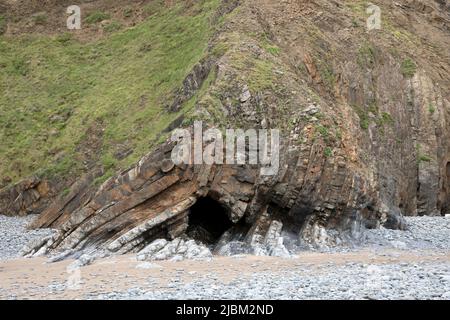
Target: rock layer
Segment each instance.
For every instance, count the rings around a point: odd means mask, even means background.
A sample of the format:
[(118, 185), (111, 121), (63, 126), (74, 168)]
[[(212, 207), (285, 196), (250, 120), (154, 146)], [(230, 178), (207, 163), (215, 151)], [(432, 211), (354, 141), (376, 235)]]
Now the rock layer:
[[(28, 253), (73, 250), (77, 251), (92, 248), (105, 248), (114, 253), (138, 252), (154, 240), (160, 238), (174, 239), (184, 234), (190, 223), (189, 215), (197, 199), (207, 197), (218, 203), (223, 209), (233, 226), (216, 242), (217, 246), (215, 252), (224, 251), (223, 247), (233, 240), (242, 242), (248, 252), (258, 254), (289, 255), (283, 244), (282, 232), (283, 224), (287, 224), (295, 235), (313, 240), (317, 238), (317, 229), (323, 235), (328, 236), (324, 228), (352, 228), (352, 215), (361, 216), (360, 222), (368, 220), (371, 224), (381, 220), (376, 211), (368, 213), (366, 204), (375, 202), (367, 196), (369, 187), (361, 183), (357, 189), (349, 171), (343, 171), (346, 177), (334, 197), (342, 196), (344, 190), (347, 199), (341, 198), (341, 205), (346, 210), (338, 211), (327, 204), (329, 193), (319, 194), (315, 197), (304, 197), (301, 202), (301, 208), (293, 201), (283, 201), (283, 190), (289, 188), (284, 179), (297, 170), (297, 161), (282, 160), (285, 169), (274, 176), (261, 176), (259, 166), (241, 165), (169, 165), (174, 143), (168, 142), (155, 151), (142, 158), (136, 166), (105, 182), (93, 196), (83, 202), (78, 201), (83, 197), (71, 194), (65, 199), (56, 203), (45, 211), (34, 221), (33, 226), (59, 227), (59, 233), (51, 238), (31, 247)], [(65, 209), (69, 208), (75, 208), (69, 215)], [(299, 188), (299, 193), (310, 191)], [(213, 215), (220, 213), (211, 211), (207, 213)], [(336, 214), (327, 216), (331, 211)], [(84, 188), (78, 191), (83, 194)]]
[[(227, 13), (237, 7), (224, 21), (211, 40), (204, 58), (188, 74), (183, 84), (167, 104), (167, 112), (180, 111), (193, 100), (193, 115), (185, 120), (202, 119), (212, 127), (251, 128), (259, 129), (276, 128), (281, 130), (280, 170), (273, 176), (260, 176), (260, 166), (241, 165), (175, 165), (169, 160), (174, 144), (166, 141), (131, 168), (106, 181), (98, 190), (84, 188), (82, 183), (73, 187), (70, 193), (45, 210), (32, 227), (58, 227), (60, 233), (29, 251), (33, 252), (52, 251), (78, 250), (103, 247), (117, 253), (138, 252), (157, 238), (172, 240), (190, 232), (215, 244), (214, 252), (226, 254), (234, 250), (284, 255), (287, 235), (292, 235), (302, 244), (323, 246), (340, 243), (349, 237), (359, 237), (364, 228), (384, 227), (406, 229), (402, 215), (442, 215), (450, 213), (450, 124), (449, 83), (450, 58), (445, 48), (449, 48), (448, 7), (439, 2), (429, 0), (407, 1), (403, 5), (379, 0), (384, 22), (382, 30), (369, 32), (365, 26), (366, 18), (364, 4), (347, 1), (299, 1), (247, 0), (223, 2)], [(231, 225), (218, 240), (202, 225), (192, 229), (191, 215), (201, 198), (211, 198), (224, 210)], [(181, 118), (166, 131), (188, 124)]]

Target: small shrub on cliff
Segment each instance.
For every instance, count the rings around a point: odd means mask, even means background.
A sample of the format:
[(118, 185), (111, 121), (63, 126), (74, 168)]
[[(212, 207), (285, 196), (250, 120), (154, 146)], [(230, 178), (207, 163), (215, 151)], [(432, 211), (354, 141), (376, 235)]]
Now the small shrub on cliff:
[(409, 58), (408, 58), (404, 60), (401, 65), (401, 73), (402, 73), (404, 77), (409, 78), (413, 77), (416, 72), (417, 68), (416, 64)]
[(352, 105), (353, 108), (357, 114), (360, 120), (360, 125), (361, 129), (366, 130), (369, 128), (370, 121), (369, 118), (368, 112), (361, 107), (356, 105)]
[(320, 69), (320, 73), (322, 78), (328, 86), (329, 88), (333, 88), (334, 85), (336, 80), (336, 77), (334, 73), (333, 68), (329, 65), (321, 65)]
[(420, 144), (418, 144), (416, 145), (417, 163), (419, 164), (423, 162), (431, 162), (432, 160), (432, 158), (424, 153), (422, 152), (422, 148)]
[(115, 21), (110, 22), (112, 23), (107, 24), (104, 28), (105, 31), (109, 33), (117, 31), (121, 29), (122, 27), (122, 26), (119, 22)]
[(61, 196), (63, 197), (67, 196), (70, 192), (70, 188), (66, 188), (61, 192)]
[(152, 1), (148, 4), (144, 6), (143, 13), (144, 17), (148, 17), (153, 15), (161, 11), (162, 10), (160, 9), (165, 7), (165, 2), (164, 4), (163, 0), (158, 0), (156, 1)]
[(361, 68), (371, 68), (374, 66), (375, 62), (375, 51), (371, 44), (364, 44), (359, 48), (357, 61)]
[(391, 114), (387, 112), (383, 112), (382, 115), (382, 119), (383, 123), (392, 125), (393, 123), (394, 125), (394, 120), (391, 115)]
[(133, 14), (133, 9), (129, 7), (125, 8), (124, 8), (123, 12), (123, 16), (126, 18), (128, 18), (132, 16)]
[(0, 15), (0, 35), (4, 33), (5, 31), (6, 33), (7, 23), (6, 18), (2, 15)]
[(426, 155), (420, 155), (418, 161), (419, 163), (424, 162), (431, 162), (432, 159), (430, 159), (432, 158)]
[(46, 23), (48, 19), (46, 14), (45, 13), (42, 13), (35, 15), (33, 18), (34, 23), (37, 25), (42, 25), (46, 24)]
[(433, 115), (435, 113), (436, 109), (434, 105), (433, 104), (429, 104), (429, 105), (428, 109), (430, 114)]
[(361, 118), (360, 121), (360, 127), (365, 130), (367, 130), (369, 127), (369, 121), (367, 117), (363, 117), (365, 118)]
[(318, 125), (320, 126), (316, 126), (318, 127), (316, 128), (323, 138), (327, 138), (329, 136), (329, 132), (328, 128)]
[(62, 44), (66, 44), (72, 40), (72, 34), (68, 32), (66, 32), (62, 34), (57, 36), (56, 39), (56, 41)]
[(267, 51), (271, 54), (275, 56), (278, 56), (280, 52), (280, 48), (275, 46), (269, 46), (268, 48), (267, 46)]
[(100, 186), (115, 174), (114, 170), (110, 169), (109, 170), (105, 172), (102, 176), (95, 178), (91, 185), (96, 186), (94, 187), (98, 187)]
[(89, 24), (93, 24), (98, 23), (102, 21), (107, 20), (111, 17), (110, 16), (108, 13), (105, 13), (100, 11), (96, 11), (91, 13), (86, 17), (85, 22)]
[(106, 154), (101, 160), (103, 166), (105, 170), (108, 170), (114, 167), (117, 161), (111, 154)]

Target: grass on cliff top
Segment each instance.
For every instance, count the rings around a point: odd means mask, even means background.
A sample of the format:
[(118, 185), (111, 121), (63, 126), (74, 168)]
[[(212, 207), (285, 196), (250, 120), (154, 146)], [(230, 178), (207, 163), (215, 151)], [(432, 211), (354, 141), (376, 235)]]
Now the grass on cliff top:
[[(163, 106), (170, 103), (170, 93), (180, 86), (194, 64), (198, 62), (204, 54), (212, 31), (210, 17), (217, 7), (219, 0), (203, 0), (186, 9), (181, 1), (171, 9), (162, 7), (142, 24), (127, 30), (113, 32), (99, 41), (83, 44), (71, 38), (70, 33), (54, 37), (33, 35), (10, 38), (0, 36), (0, 179), (9, 176), (15, 181), (35, 173), (47, 176), (64, 176), (81, 170), (87, 153), (96, 153), (95, 159), (110, 169), (127, 166), (149, 151), (152, 143), (163, 129), (185, 111), (169, 114)], [(123, 159), (115, 156), (118, 150), (133, 149), (132, 153)]]

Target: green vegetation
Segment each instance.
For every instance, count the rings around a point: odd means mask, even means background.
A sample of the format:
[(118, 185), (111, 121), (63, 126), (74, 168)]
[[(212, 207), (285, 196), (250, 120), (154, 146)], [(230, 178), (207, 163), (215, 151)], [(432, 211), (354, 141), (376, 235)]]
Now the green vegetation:
[(280, 48), (272, 43), (269, 38), (267, 34), (264, 33), (262, 36), (262, 40), (260, 40), (260, 42), (263, 48), (269, 53), (275, 56), (278, 56), (280, 53)]
[(265, 49), (270, 53), (275, 56), (279, 55), (280, 51), (280, 48), (276, 46), (270, 46)]
[(366, 10), (369, 3), (369, 1), (362, 0), (358, 0), (356, 1), (349, 1), (345, 2), (345, 4), (355, 15), (360, 16), (364, 18), (368, 17), (367, 16)]
[(62, 34), (57, 36), (56, 38), (56, 42), (57, 41), (61, 43), (64, 44), (72, 40), (72, 34), (70, 32), (66, 32)]
[(321, 77), (330, 89), (333, 89), (335, 84), (336, 78), (333, 68), (329, 65), (324, 63), (320, 63), (319, 66), (319, 71), (321, 75)]
[(404, 77), (410, 78), (413, 77), (416, 72), (417, 68), (416, 64), (409, 58), (408, 58), (404, 60), (401, 65), (401, 73), (402, 73)]
[(433, 115), (435, 113), (436, 109), (436, 107), (432, 104), (430, 103), (428, 107), (428, 110), (431, 115)]
[(101, 185), (114, 175), (115, 172), (114, 171), (110, 169), (101, 176), (96, 178), (92, 183), (95, 187), (99, 187)]
[(332, 155), (332, 149), (330, 147), (326, 147), (324, 151), (325, 156), (327, 157), (331, 157)]
[(327, 139), (329, 135), (329, 131), (328, 128), (320, 125), (319, 124), (316, 128), (317, 130), (323, 138)]
[[(381, 133), (384, 133), (384, 125), (394, 125), (395, 121), (390, 113), (386, 112), (383, 112), (380, 114), (376, 101), (370, 103), (367, 108), (355, 105), (352, 106), (355, 111), (360, 119), (360, 127), (364, 130), (368, 129), (372, 119), (373, 122), (377, 124), (377, 126), (381, 131)], [(369, 116), (371, 112), (372, 116)]]
[(70, 188), (66, 188), (61, 192), (61, 196), (63, 197), (67, 196), (70, 192)]
[(382, 112), (381, 114), (377, 114), (377, 116), (374, 120), (377, 125), (378, 129), (379, 129), (381, 134), (384, 134), (385, 132), (384, 128), (386, 125), (393, 126), (395, 122), (393, 118), (390, 113), (386, 112)]
[(10, 60), (10, 64), (6, 67), (7, 72), (14, 75), (22, 76), (26, 76), (29, 71), (28, 63), (25, 59), (24, 57), (18, 56), (19, 57), (14, 57)]
[(422, 162), (431, 162), (432, 159), (430, 159), (432, 158), (426, 155), (420, 155), (418, 159), (419, 163)]
[(357, 114), (360, 120), (360, 125), (361, 129), (366, 130), (369, 128), (369, 124), (370, 124), (368, 112), (363, 108), (359, 106), (353, 105), (353, 108)]
[(379, 114), (379, 110), (377, 102), (375, 100), (371, 102), (370, 101), (368, 111), (370, 112), (374, 115), (378, 115)]
[(110, 14), (99, 11), (95, 11), (86, 16), (85, 21), (85, 22), (89, 24), (93, 24), (98, 23), (111, 18)]
[(133, 14), (133, 9), (129, 7), (127, 7), (123, 9), (123, 17), (128, 18), (132, 16)]
[(33, 17), (33, 20), (36, 25), (42, 25), (46, 24), (48, 18), (46, 14), (44, 13), (39, 13)]
[(110, 154), (104, 154), (101, 160), (103, 166), (105, 170), (110, 170), (108, 169), (114, 168), (117, 162), (117, 160)]
[(390, 113), (386, 112), (383, 112), (382, 115), (381, 119), (383, 124), (387, 124), (391, 125), (394, 124), (394, 121)]
[[(103, 39), (82, 44), (65, 33), (56, 37), (32, 35), (9, 37), (0, 37), (0, 146), (0, 176), (10, 176), (14, 181), (35, 173), (48, 176), (62, 176), (79, 172), (87, 156), (104, 165), (108, 174), (133, 163), (148, 151), (161, 138), (160, 133), (173, 121), (193, 108), (187, 103), (178, 113), (169, 113), (165, 108), (173, 92), (182, 85), (184, 79), (194, 66), (205, 54), (213, 28), (210, 23), (210, 17), (217, 7), (219, 0), (205, 0), (186, 9), (182, 1), (170, 8), (164, 7), (141, 24), (129, 29), (108, 34)], [(122, 159), (115, 156), (122, 146), (126, 146), (134, 152)], [(270, 67), (256, 64), (254, 68), (256, 72), (265, 72)], [(141, 51), (143, 43), (151, 43), (151, 50)], [(98, 21), (98, 13), (92, 17), (88, 21)]]
[(6, 30), (7, 24), (6, 17), (5, 17), (2, 15), (0, 15), (0, 34), (4, 33)]
[(154, 0), (156, 1), (152, 1), (144, 6), (143, 11), (144, 16), (148, 17), (154, 14), (159, 12), (161, 8), (162, 7), (166, 6), (166, 1), (164, 0)]
[[(275, 77), (277, 76), (274, 71), (274, 65), (272, 61), (268, 59), (259, 59), (256, 57), (237, 50), (230, 51), (230, 61), (235, 69), (242, 72), (245, 76), (248, 85), (251, 92), (258, 92), (267, 89), (272, 89)], [(229, 42), (222, 43), (213, 50), (213, 54), (219, 56), (223, 54), (227, 49), (237, 42), (242, 41), (241, 39), (230, 39)], [(267, 49), (269, 46), (269, 41), (264, 39), (261, 45)]]
[(249, 75), (249, 86), (250, 90), (255, 92), (260, 91), (264, 89), (271, 88), (273, 84), (273, 79), (274, 75), (273, 70), (273, 66), (271, 62), (262, 60), (253, 60), (253, 65), (250, 69)]
[(338, 142), (342, 141), (342, 133), (340, 129), (341, 128), (336, 128), (336, 132), (335, 133), (337, 141), (340, 141)]
[(421, 145), (419, 144), (416, 145), (417, 160), (417, 164), (424, 163), (422, 162), (427, 162), (427, 163), (432, 161), (432, 158), (426, 154), (425, 155), (422, 151)]
[(120, 30), (122, 27), (122, 26), (119, 22), (115, 21), (113, 21), (105, 25), (104, 29), (105, 31), (110, 33), (113, 32)]
[[(220, 57), (227, 53), (230, 65), (237, 73), (241, 74), (240, 79), (246, 83), (253, 94), (266, 90), (277, 90), (274, 85), (284, 70), (276, 67), (277, 63), (275, 58), (280, 52), (280, 48), (273, 44), (265, 33), (249, 33), (247, 38), (243, 38), (241, 34), (233, 32), (227, 35), (227, 38), (214, 46), (211, 51), (214, 56)], [(259, 57), (245, 50), (241, 50), (242, 44), (248, 42), (256, 42), (267, 54), (263, 57)], [(222, 91), (233, 88), (231, 83), (220, 83), (219, 86), (222, 86)], [(233, 16), (240, 9), (235, 9), (229, 16)]]
[(361, 46), (358, 51), (358, 56), (357, 60), (358, 64), (361, 68), (371, 68), (374, 66), (375, 62), (375, 51), (372, 45), (367, 43), (366, 43), (362, 45)]
[(360, 118), (360, 126), (362, 129), (367, 130), (369, 127), (369, 122), (368, 118)]
[(215, 46), (212, 50), (212, 55), (218, 58), (222, 56), (227, 52), (229, 48), (227, 44), (225, 43), (219, 43), (219, 44)]

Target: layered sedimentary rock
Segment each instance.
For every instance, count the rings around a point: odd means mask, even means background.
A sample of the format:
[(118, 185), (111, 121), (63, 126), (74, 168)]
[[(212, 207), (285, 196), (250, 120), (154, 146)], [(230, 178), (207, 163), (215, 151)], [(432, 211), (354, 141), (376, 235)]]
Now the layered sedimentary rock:
[[(274, 176), (262, 176), (259, 165), (175, 165), (170, 158), (175, 144), (166, 142), (140, 160), (136, 165), (108, 180), (96, 190), (74, 185), (69, 195), (63, 196), (43, 211), (32, 227), (54, 227), (59, 229), (58, 235), (28, 249), (30, 253), (103, 248), (115, 253), (138, 252), (157, 239), (173, 240), (187, 235), (214, 246), (213, 252), (219, 254), (249, 250), (254, 253), (284, 255), (287, 243), (282, 240), (291, 237), (306, 245), (331, 245), (359, 236), (362, 229), (379, 227), (406, 228), (402, 215), (442, 215), (450, 213), (450, 153), (449, 54), (448, 6), (436, 1), (407, 1), (402, 5), (388, 1), (379, 1), (384, 21), (381, 30), (367, 31), (365, 6), (348, 1), (224, 1), (230, 14), (211, 40), (206, 55), (188, 74), (181, 88), (168, 97), (167, 112), (179, 112), (188, 101), (194, 99), (194, 114), (185, 115), (187, 120), (201, 119), (212, 128), (278, 129), (282, 132), (279, 169)], [(203, 200), (214, 204), (210, 213), (223, 229), (195, 217), (202, 208)], [(167, 128), (166, 133), (180, 126), (189, 127), (189, 121), (183, 122), (183, 116)]]
[(0, 192), (0, 212), (7, 215), (16, 216), (22, 216), (30, 214), (42, 212), (51, 202), (51, 199), (58, 193), (50, 181), (34, 176), (10, 187)]
[[(288, 254), (283, 244), (282, 233), (283, 225), (299, 239), (323, 242), (337, 241), (326, 229), (353, 230), (363, 225), (373, 225), (387, 220), (388, 216), (382, 216), (370, 186), (366, 185), (341, 163), (325, 163), (325, 169), (338, 171), (341, 179), (333, 182), (333, 188), (329, 188), (330, 178), (319, 171), (312, 171), (304, 177), (304, 183), (295, 185), (297, 194), (286, 199), (286, 192), (291, 186), (289, 182), (301, 168), (298, 164), (300, 156), (293, 158), (281, 156), (281, 170), (272, 176), (263, 176), (259, 165), (175, 165), (172, 161), (172, 151), (176, 143), (167, 142), (155, 151), (141, 159), (137, 165), (108, 180), (89, 198), (71, 195), (55, 202), (34, 221), (32, 227), (44, 227), (58, 228), (59, 232), (52, 237), (29, 248), (29, 253), (57, 251), (78, 251), (89, 248), (103, 248), (112, 253), (138, 252), (154, 240), (160, 238), (175, 239), (183, 235), (197, 223), (202, 230), (192, 236), (199, 241), (216, 245), (215, 252), (223, 252), (223, 247), (236, 240), (246, 245), (246, 252), (277, 255)], [(219, 219), (225, 214), (228, 221), (228, 227), (215, 234), (216, 223), (227, 225)], [(219, 206), (196, 207), (196, 202), (204, 201), (205, 197)], [(197, 222), (189, 218), (200, 211), (204, 218)], [(326, 188), (327, 192), (310, 192), (311, 186)], [(282, 147), (281, 155), (289, 153), (283, 151), (289, 144)], [(210, 224), (203, 224), (211, 217)], [(361, 223), (355, 226), (355, 220)]]

